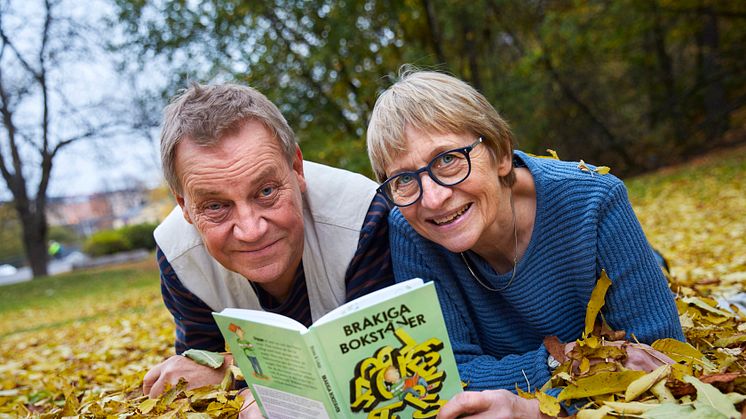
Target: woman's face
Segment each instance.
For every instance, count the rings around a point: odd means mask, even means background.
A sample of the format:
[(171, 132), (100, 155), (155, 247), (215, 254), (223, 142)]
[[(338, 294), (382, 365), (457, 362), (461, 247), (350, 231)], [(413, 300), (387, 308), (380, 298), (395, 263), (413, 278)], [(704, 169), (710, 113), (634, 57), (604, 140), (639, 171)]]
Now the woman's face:
[[(461, 252), (494, 243), (494, 239), (505, 219), (510, 223), (509, 190), (501, 185), (499, 177), (507, 174), (510, 170), (510, 159), (506, 158), (496, 165), (490, 157), (490, 152), (484, 144), (480, 144), (470, 152), (471, 172), (468, 178), (455, 186), (447, 187), (442, 186), (433, 181), (426, 172), (421, 173), (422, 197), (413, 205), (399, 209), (413, 228), (422, 236), (443, 246), (453, 252)], [(399, 155), (386, 170), (388, 177), (403, 171), (414, 171), (428, 164), (437, 154), (451, 149), (463, 147), (473, 143), (477, 137), (471, 134), (447, 134), (423, 132), (408, 127), (405, 131), (406, 141), (406, 150)]]

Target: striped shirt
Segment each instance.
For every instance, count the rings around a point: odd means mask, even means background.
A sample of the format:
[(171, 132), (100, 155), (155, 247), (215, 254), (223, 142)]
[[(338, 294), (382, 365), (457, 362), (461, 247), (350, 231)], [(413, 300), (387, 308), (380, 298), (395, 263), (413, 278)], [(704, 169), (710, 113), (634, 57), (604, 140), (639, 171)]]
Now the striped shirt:
[[(393, 284), (393, 276), (388, 238), (388, 224), (387, 219), (390, 208), (383, 195), (377, 194), (372, 201), (363, 223), (356, 252), (346, 271), (345, 280), (347, 301)], [(156, 254), (160, 271), (162, 296), (166, 306), (173, 316), (176, 327), (175, 350), (178, 355), (190, 348), (209, 350), (219, 352), (225, 350), (225, 342), (212, 316), (213, 310), (203, 301), (192, 293), (183, 285), (161, 249), (157, 247)], [(276, 313), (292, 318), (306, 326), (310, 326), (312, 322), (310, 306), (302, 262), (296, 270), (294, 281), (287, 299), (283, 302), (278, 301), (256, 284), (251, 284), (264, 311)]]

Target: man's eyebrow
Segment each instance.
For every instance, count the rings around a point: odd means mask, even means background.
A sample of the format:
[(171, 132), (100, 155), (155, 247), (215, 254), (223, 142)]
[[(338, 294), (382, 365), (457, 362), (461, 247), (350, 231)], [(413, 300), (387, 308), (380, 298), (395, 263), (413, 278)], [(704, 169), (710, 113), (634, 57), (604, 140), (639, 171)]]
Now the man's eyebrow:
[[(278, 176), (276, 164), (264, 167), (257, 172), (250, 175), (247, 181), (254, 183), (259, 183), (265, 179), (269, 177)], [(207, 198), (219, 196), (222, 194), (222, 190), (209, 189), (205, 188), (201, 188), (197, 187), (193, 192), (194, 196), (201, 198)]]

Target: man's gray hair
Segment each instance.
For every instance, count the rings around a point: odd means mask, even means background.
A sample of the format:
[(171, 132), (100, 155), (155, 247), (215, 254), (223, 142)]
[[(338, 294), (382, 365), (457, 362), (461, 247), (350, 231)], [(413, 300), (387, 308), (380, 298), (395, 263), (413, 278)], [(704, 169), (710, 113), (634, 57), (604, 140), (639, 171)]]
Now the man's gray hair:
[(235, 84), (202, 85), (195, 83), (175, 97), (165, 109), (160, 142), (161, 157), (164, 176), (171, 190), (178, 195), (183, 193), (175, 166), (175, 153), (178, 143), (186, 140), (201, 146), (209, 147), (218, 144), (225, 136), (238, 132), (248, 121), (255, 120), (261, 122), (279, 142), (290, 164), (294, 161), (297, 141), (294, 133), (277, 107), (261, 93), (251, 87)]
[[(512, 159), (514, 143), (513, 136), (507, 123), (481, 93), (466, 83), (449, 75), (432, 71), (420, 71), (412, 66), (404, 65), (401, 70), (398, 81), (381, 93), (375, 104), (367, 130), (367, 143), (369, 158), (376, 176), (380, 183), (386, 179), (386, 169), (398, 155), (406, 150), (405, 128), (409, 127), (423, 132), (436, 133), (471, 134), (477, 137), (481, 136), (495, 162), (507, 157)], [(505, 186), (511, 186), (515, 181), (515, 174), (512, 169), (509, 174), (500, 179)]]

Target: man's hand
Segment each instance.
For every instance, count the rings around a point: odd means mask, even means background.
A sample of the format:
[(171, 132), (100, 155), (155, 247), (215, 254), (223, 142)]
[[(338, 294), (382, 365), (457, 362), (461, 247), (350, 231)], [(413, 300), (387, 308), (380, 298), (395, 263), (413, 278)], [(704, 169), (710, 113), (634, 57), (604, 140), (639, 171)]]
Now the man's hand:
[(238, 417), (240, 419), (265, 419), (258, 406), (254, 399), (253, 395), (248, 388), (244, 388), (238, 393), (245, 399)]
[(231, 355), (226, 355), (224, 363), (220, 368), (216, 369), (201, 365), (186, 357), (179, 355), (174, 355), (153, 367), (145, 376), (143, 380), (143, 394), (147, 395), (151, 398), (157, 397), (165, 390), (166, 384), (175, 385), (182, 377), (188, 382), (187, 387), (189, 389), (221, 383), (232, 360)]
[(464, 392), (457, 395), (445, 404), (438, 413), (437, 419), (451, 419), (460, 418), (483, 419), (522, 418), (550, 418), (540, 412), (538, 400), (524, 399), (506, 390), (487, 390), (480, 392)]

